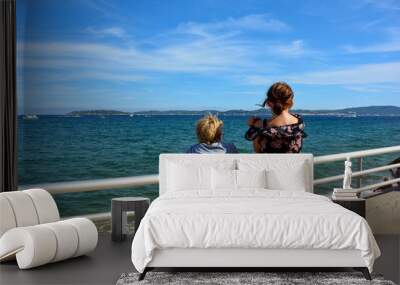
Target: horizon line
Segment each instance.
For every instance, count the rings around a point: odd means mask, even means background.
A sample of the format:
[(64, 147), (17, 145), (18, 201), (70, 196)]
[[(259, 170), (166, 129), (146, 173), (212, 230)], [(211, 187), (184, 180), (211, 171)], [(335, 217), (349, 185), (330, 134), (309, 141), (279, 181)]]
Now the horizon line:
[[(193, 109), (148, 109), (132, 111), (128, 111), (116, 109), (99, 108), (91, 109), (79, 109), (70, 111), (58, 112), (54, 113), (40, 112), (28, 112), (18, 113), (18, 116), (23, 115), (65, 115), (69, 113), (76, 112), (81, 112), (106, 111), (121, 112), (131, 114), (143, 112), (171, 112), (175, 111), (196, 112), (204, 112), (208, 111), (221, 112), (237, 111), (250, 112), (261, 111), (259, 110), (271, 111), (266, 108), (261, 107), (257, 109), (233, 109), (219, 110), (215, 108)], [(358, 108), (391, 107), (400, 108), (400, 106), (394, 105), (371, 105), (367, 106), (357, 106), (339, 108), (331, 109), (317, 109), (295, 108), (291, 110), (298, 111), (339, 111), (349, 109)]]

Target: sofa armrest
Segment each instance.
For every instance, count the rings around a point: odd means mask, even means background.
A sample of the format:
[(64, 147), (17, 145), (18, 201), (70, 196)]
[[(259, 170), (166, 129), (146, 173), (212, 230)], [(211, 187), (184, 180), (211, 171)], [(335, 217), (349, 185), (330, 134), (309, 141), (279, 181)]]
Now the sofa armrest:
[(63, 221), (26, 227), (22, 227), (14, 228), (6, 232), (0, 239), (0, 261), (10, 260), (15, 256), (20, 269), (26, 269), (35, 267), (46, 264), (51, 262), (55, 262), (86, 254), (95, 249), (98, 241), (98, 233), (94, 224), (91, 220), (84, 218), (76, 218)]
[(41, 225), (34, 226), (14, 228), (6, 232), (0, 239), (0, 261), (9, 260), (15, 256), (17, 260), (20, 269), (26, 269), (42, 265), (51, 262), (51, 261), (55, 255), (57, 247), (57, 242), (53, 232), (48, 228)]

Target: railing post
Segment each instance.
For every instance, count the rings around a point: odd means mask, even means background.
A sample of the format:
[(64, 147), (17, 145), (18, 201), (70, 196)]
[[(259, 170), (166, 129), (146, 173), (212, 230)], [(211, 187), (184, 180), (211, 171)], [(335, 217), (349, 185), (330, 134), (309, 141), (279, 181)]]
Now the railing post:
[[(361, 158), (358, 158), (358, 171), (362, 171), (363, 169), (363, 157), (359, 157)], [(359, 176), (357, 179), (357, 188), (361, 188), (362, 186), (362, 176)]]

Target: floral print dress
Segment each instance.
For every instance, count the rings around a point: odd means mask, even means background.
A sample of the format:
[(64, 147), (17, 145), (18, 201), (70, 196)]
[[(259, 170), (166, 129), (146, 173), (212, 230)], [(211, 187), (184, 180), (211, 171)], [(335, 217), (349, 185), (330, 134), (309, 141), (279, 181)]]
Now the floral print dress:
[(296, 114), (292, 114), (299, 120), (296, 124), (285, 125), (277, 127), (275, 126), (266, 126), (266, 120), (264, 120), (264, 128), (259, 128), (252, 126), (246, 133), (245, 138), (250, 141), (257, 139), (259, 144), (261, 145), (261, 153), (298, 153), (301, 151), (303, 144), (303, 139), (308, 136), (304, 131), (305, 124), (301, 116)]

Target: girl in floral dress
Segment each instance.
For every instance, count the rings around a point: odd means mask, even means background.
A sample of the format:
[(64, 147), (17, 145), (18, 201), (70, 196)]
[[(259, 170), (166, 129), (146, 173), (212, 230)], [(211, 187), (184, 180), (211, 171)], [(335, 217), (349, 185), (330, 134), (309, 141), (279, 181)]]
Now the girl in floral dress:
[(307, 136), (304, 130), (305, 125), (301, 116), (297, 114), (293, 114), (289, 112), (290, 109), (293, 105), (293, 99), (294, 95), (290, 86), (283, 82), (277, 82), (270, 87), (266, 95), (267, 95), (262, 105), (264, 107), (269, 107), (272, 112), (272, 118), (263, 120), (256, 117), (250, 117), (248, 121), (249, 128), (245, 135), (246, 139), (253, 142), (254, 151), (258, 153), (298, 153), (301, 151), (303, 144), (303, 139)]

